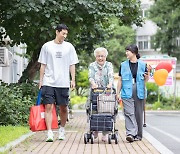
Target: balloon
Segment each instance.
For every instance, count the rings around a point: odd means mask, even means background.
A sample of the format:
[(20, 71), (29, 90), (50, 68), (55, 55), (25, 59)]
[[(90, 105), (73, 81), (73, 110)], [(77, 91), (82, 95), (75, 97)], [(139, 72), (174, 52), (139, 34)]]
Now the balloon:
[(160, 86), (164, 85), (166, 82), (166, 80), (168, 76), (168, 71), (165, 69), (160, 69), (154, 72), (154, 77), (153, 75), (156, 84)]
[(156, 66), (155, 70), (164, 69), (165, 69), (169, 72), (168, 73), (172, 70), (172, 64), (167, 62), (161, 62)]

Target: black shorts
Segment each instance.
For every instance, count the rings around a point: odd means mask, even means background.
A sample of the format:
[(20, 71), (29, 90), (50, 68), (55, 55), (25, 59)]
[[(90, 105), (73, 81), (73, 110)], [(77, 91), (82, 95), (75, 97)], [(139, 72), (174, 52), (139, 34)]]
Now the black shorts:
[(54, 87), (46, 86), (42, 86), (42, 94), (43, 104), (53, 104), (55, 103), (57, 105), (68, 105), (69, 103), (69, 88)]

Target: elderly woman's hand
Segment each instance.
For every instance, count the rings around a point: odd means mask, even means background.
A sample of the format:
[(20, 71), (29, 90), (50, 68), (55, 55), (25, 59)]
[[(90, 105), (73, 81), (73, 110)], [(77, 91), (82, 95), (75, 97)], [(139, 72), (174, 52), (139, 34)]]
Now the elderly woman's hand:
[(112, 88), (112, 83), (109, 83), (107, 86), (107, 88)]
[(92, 83), (92, 89), (94, 89), (98, 88), (98, 85), (94, 83), (93, 85)]

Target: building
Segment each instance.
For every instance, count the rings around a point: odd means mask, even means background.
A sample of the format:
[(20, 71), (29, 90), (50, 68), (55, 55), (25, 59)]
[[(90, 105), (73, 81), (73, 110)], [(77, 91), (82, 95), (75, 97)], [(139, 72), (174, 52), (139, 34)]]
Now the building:
[(0, 47), (0, 79), (1, 81), (9, 84), (10, 83), (17, 83), (19, 79), (22, 75), (22, 73), (27, 66), (28, 62), (28, 59), (24, 57), (24, 55), (26, 52), (27, 47), (26, 44), (19, 44), (21, 45), (10, 47)]
[(157, 31), (157, 27), (158, 28), (156, 24), (150, 20), (147, 19), (148, 13), (148, 11), (150, 7), (154, 3), (153, 0), (141, 0), (141, 14), (145, 21), (142, 25), (142, 27), (138, 27), (134, 25), (133, 24), (133, 29), (135, 29), (136, 33), (136, 43), (139, 49), (140, 54), (143, 55), (151, 55), (152, 53), (155, 54), (160, 54), (157, 49), (156, 52), (153, 48), (153, 46), (152, 42), (153, 38)]

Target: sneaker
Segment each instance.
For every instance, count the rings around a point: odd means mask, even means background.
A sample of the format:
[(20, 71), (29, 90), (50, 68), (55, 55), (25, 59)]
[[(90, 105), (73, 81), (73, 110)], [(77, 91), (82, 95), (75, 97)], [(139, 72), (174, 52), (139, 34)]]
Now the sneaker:
[(46, 142), (53, 142), (53, 139), (54, 135), (52, 131), (53, 130), (49, 130), (47, 134), (47, 137)]
[(102, 135), (102, 140), (103, 142), (107, 142), (107, 135)]
[(94, 135), (94, 139), (98, 138), (98, 131), (94, 131), (93, 134)]
[(64, 128), (60, 127), (59, 130), (59, 140), (64, 140), (65, 138), (65, 132)]
[(133, 142), (134, 141), (134, 137), (131, 135), (127, 135), (126, 140), (130, 142)]

